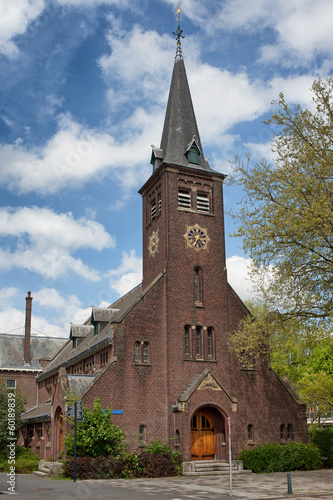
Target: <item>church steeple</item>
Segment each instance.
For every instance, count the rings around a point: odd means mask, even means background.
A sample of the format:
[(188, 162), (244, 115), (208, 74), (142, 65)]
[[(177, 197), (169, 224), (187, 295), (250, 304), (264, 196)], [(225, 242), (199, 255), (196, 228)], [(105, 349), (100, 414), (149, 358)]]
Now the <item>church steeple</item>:
[(188, 83), (181, 47), (182, 31), (178, 23), (177, 33), (173, 33), (177, 36), (177, 48), (167, 107), (164, 124), (161, 142), (160, 149), (155, 148), (155, 157), (160, 159), (160, 163), (172, 164), (211, 171), (208, 161), (204, 159), (200, 138)]

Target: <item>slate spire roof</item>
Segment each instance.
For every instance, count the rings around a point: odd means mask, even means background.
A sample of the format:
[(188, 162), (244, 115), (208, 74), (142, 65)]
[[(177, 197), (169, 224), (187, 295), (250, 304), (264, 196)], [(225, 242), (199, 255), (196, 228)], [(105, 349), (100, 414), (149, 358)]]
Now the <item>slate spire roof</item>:
[[(163, 163), (172, 164), (207, 170), (211, 171), (208, 161), (204, 159), (200, 138), (190, 92), (180, 43), (180, 39), (177, 40), (177, 48), (166, 113), (161, 141), (160, 150), (163, 154)], [(189, 151), (194, 142), (199, 152), (197, 164), (189, 162)]]

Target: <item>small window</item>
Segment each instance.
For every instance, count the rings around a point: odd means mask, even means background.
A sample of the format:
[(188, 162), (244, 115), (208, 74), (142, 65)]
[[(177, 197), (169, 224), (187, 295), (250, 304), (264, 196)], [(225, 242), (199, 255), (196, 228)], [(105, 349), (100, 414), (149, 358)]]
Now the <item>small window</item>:
[(185, 326), (185, 357), (189, 358), (190, 357), (190, 328), (189, 326)]
[(280, 440), (283, 441), (285, 440), (285, 424), (281, 424), (280, 429)]
[(248, 441), (252, 441), (253, 443), (254, 439), (254, 428), (252, 424), (249, 424), (247, 429), (248, 435)]
[(213, 330), (210, 326), (207, 330), (207, 354), (210, 359), (214, 358), (214, 347)]
[(14, 379), (7, 379), (6, 382), (6, 387), (9, 389), (15, 389), (16, 387), (16, 380)]
[(148, 363), (149, 361), (149, 346), (148, 342), (144, 342), (143, 345), (143, 363)]
[(96, 322), (95, 324), (94, 322), (94, 335), (97, 335), (101, 330), (101, 326), (100, 322)]
[(287, 439), (288, 441), (292, 441), (294, 438), (293, 432), (293, 428), (292, 424), (288, 424), (287, 429)]
[(139, 430), (139, 439), (140, 445), (142, 445), (146, 444), (147, 440), (146, 433), (146, 426), (144, 425), (140, 425)]
[(192, 418), (191, 425), (191, 429), (193, 430), (197, 430), (197, 415), (194, 415)]
[(202, 356), (202, 350), (201, 346), (202, 336), (202, 330), (200, 326), (197, 326), (196, 329), (196, 356), (197, 358), (201, 358)]
[(178, 206), (185, 208), (191, 208), (191, 195), (189, 190), (179, 189), (178, 194)]
[(140, 342), (136, 341), (138, 342), (135, 342), (135, 362), (140, 362)]
[(202, 304), (202, 271), (200, 267), (196, 267), (194, 271), (194, 278), (195, 298), (195, 302), (198, 304)]
[(197, 197), (197, 210), (203, 211), (205, 212), (209, 212), (210, 208), (209, 203), (209, 199), (208, 195), (204, 194), (198, 194)]
[(199, 164), (199, 156), (200, 152), (199, 149), (195, 143), (193, 141), (193, 143), (188, 152), (188, 162), (194, 164)]
[(178, 429), (175, 432), (175, 445), (177, 448), (180, 444), (180, 433)]

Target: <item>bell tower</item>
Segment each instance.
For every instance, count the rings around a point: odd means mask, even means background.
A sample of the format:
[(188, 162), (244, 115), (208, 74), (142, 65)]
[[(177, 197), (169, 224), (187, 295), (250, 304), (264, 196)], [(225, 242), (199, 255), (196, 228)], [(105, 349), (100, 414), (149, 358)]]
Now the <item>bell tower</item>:
[[(160, 147), (152, 146), (151, 163), (153, 167), (152, 175), (139, 191), (143, 198), (143, 286), (144, 290), (160, 273), (165, 272), (170, 281), (175, 282), (173, 292), (179, 291), (186, 282), (202, 281), (201, 294), (203, 298), (204, 275), (211, 270), (215, 276), (217, 272), (225, 276), (225, 250), (222, 187), (224, 175), (211, 169), (208, 160), (204, 156), (190, 92), (181, 47), (182, 30), (179, 25), (176, 34), (177, 47), (166, 112)], [(197, 285), (194, 285), (194, 294), (198, 294)]]

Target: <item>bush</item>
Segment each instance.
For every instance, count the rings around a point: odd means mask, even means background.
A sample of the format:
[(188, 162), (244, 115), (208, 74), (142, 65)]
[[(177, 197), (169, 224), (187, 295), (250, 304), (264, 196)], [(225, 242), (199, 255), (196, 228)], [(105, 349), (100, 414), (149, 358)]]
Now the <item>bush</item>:
[[(111, 423), (111, 409), (103, 410), (100, 398), (96, 398), (93, 406), (93, 410), (91, 411), (84, 407), (84, 422), (77, 423), (77, 448), (76, 452), (78, 457), (84, 457), (88, 456), (92, 457), (113, 456), (119, 455), (122, 451), (124, 446), (123, 442), (125, 438), (125, 433), (116, 425)], [(65, 437), (66, 456), (74, 456), (74, 427)], [(68, 419), (72, 424), (74, 419)]]
[(327, 427), (320, 429), (317, 427), (313, 426), (309, 431), (310, 441), (313, 445), (317, 446), (320, 450), (322, 460), (324, 464), (329, 466), (333, 466), (333, 427)]
[(0, 472), (10, 472), (10, 466), (15, 465), (15, 473), (32, 473), (32, 471), (38, 469), (38, 463), (40, 459), (39, 455), (33, 453), (32, 450), (23, 446), (16, 446), (15, 460), (15, 464), (10, 464), (9, 465), (7, 455), (5, 450), (1, 450), (0, 455)]
[(240, 454), (238, 458), (244, 462), (244, 467), (256, 473), (278, 472), (282, 472), (298, 470), (317, 470), (321, 463), (320, 452), (318, 448), (312, 444), (308, 445), (292, 442), (286, 445), (282, 445), (275, 443), (265, 444), (254, 448), (250, 450), (243, 450)]
[[(179, 452), (175, 452), (169, 447), (156, 440), (139, 453), (124, 453), (116, 458), (112, 457), (77, 457), (76, 470), (76, 474), (78, 478), (83, 479), (135, 478), (146, 477), (167, 477), (179, 475), (181, 472), (181, 456)], [(74, 459), (70, 458), (64, 461), (64, 474), (69, 477), (74, 478)]]

